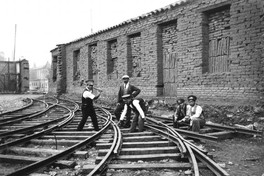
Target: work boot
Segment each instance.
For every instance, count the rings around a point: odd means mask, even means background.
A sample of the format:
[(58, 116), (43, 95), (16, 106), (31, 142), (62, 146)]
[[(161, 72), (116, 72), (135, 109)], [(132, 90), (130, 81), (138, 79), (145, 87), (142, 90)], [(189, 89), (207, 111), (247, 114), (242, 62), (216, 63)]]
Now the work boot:
[(131, 124), (130, 122), (126, 122), (124, 126), (124, 128), (130, 128)]
[(118, 124), (119, 127), (122, 128), (123, 128), (125, 123), (124, 124), (124, 120), (120, 120)]

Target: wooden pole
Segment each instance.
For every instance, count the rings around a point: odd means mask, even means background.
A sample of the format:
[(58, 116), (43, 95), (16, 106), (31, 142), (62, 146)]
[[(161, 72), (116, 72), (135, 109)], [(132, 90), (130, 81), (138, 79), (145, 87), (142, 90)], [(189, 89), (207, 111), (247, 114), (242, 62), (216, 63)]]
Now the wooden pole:
[(16, 31), (17, 25), (15, 23), (15, 31), (14, 44), (14, 48), (13, 61), (15, 61), (15, 57), (16, 45)]

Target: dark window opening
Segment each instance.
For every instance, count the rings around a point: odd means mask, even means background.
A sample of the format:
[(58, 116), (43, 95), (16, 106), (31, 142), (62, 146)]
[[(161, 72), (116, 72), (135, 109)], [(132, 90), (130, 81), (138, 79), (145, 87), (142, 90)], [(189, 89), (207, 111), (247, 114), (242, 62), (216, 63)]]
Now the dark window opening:
[(142, 49), (141, 42), (141, 35), (140, 33), (136, 33), (128, 36), (128, 41), (127, 45), (128, 49), (128, 58), (127, 63), (128, 75), (132, 77), (141, 77), (142, 75), (142, 63), (141, 65), (142, 52), (141, 47)]
[(116, 39), (108, 42), (107, 51), (107, 78), (110, 79), (118, 79), (118, 44)]
[(53, 56), (52, 61), (52, 79), (54, 83), (57, 79), (57, 56)]
[(77, 50), (73, 52), (73, 80), (75, 81), (80, 79), (80, 73), (79, 66), (80, 54), (80, 50)]
[(203, 17), (203, 27), (202, 25), (203, 33), (203, 69), (203, 73), (209, 72), (210, 73), (216, 73), (227, 72), (229, 71), (230, 59), (230, 6), (226, 5), (218, 8), (209, 10), (204, 12)]
[(96, 74), (98, 73), (99, 69), (97, 67), (97, 44), (92, 44), (94, 45), (89, 45), (88, 52), (89, 50), (88, 55), (88, 79), (94, 79)]

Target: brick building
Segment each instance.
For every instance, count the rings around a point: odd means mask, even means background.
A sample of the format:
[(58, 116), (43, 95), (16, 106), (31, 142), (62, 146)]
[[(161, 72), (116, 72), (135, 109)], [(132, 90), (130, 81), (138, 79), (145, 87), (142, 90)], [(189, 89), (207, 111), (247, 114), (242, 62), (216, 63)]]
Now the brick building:
[(187, 0), (167, 6), (128, 20), (122, 23), (68, 43), (58, 45), (51, 51), (52, 57), (52, 79), (49, 84), (51, 92), (81, 93), (82, 89), (79, 85), (81, 79), (94, 79), (97, 87), (104, 90), (104, 95), (116, 96), (122, 75), (127, 74), (131, 76), (131, 83), (139, 87), (142, 91), (141, 96), (154, 97), (158, 96), (173, 97), (186, 97), (191, 94), (195, 94), (200, 98), (211, 100), (218, 98), (224, 100), (254, 100), (258, 101), (263, 98), (264, 46), (264, 0)]

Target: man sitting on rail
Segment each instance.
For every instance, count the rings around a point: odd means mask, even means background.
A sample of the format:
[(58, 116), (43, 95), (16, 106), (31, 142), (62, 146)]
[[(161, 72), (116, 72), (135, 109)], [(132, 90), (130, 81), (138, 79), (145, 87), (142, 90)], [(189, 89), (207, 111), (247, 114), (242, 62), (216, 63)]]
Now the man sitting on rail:
[(192, 131), (200, 133), (200, 129), (205, 125), (205, 118), (202, 112), (203, 111), (202, 107), (197, 104), (196, 103), (197, 97), (193, 95), (189, 95), (188, 98), (189, 105), (187, 105), (187, 109), (186, 116), (178, 123), (185, 122), (190, 122), (190, 126), (192, 130)]
[(123, 101), (125, 102), (124, 109), (121, 114), (120, 121), (120, 123), (124, 123), (124, 118), (126, 114), (128, 107), (130, 107), (133, 111), (135, 114), (131, 125), (130, 132), (135, 132), (137, 124), (138, 124), (138, 132), (142, 132), (144, 129), (144, 121), (146, 120), (145, 113), (146, 112), (144, 112), (146, 108), (142, 106), (144, 106), (144, 100), (141, 98), (134, 99), (130, 94), (127, 94), (122, 96)]
[(173, 126), (174, 128), (178, 128), (184, 124), (178, 122), (180, 121), (186, 116), (187, 104), (186, 104), (184, 99), (181, 98), (176, 101), (177, 103), (175, 112), (172, 116), (173, 120)]

